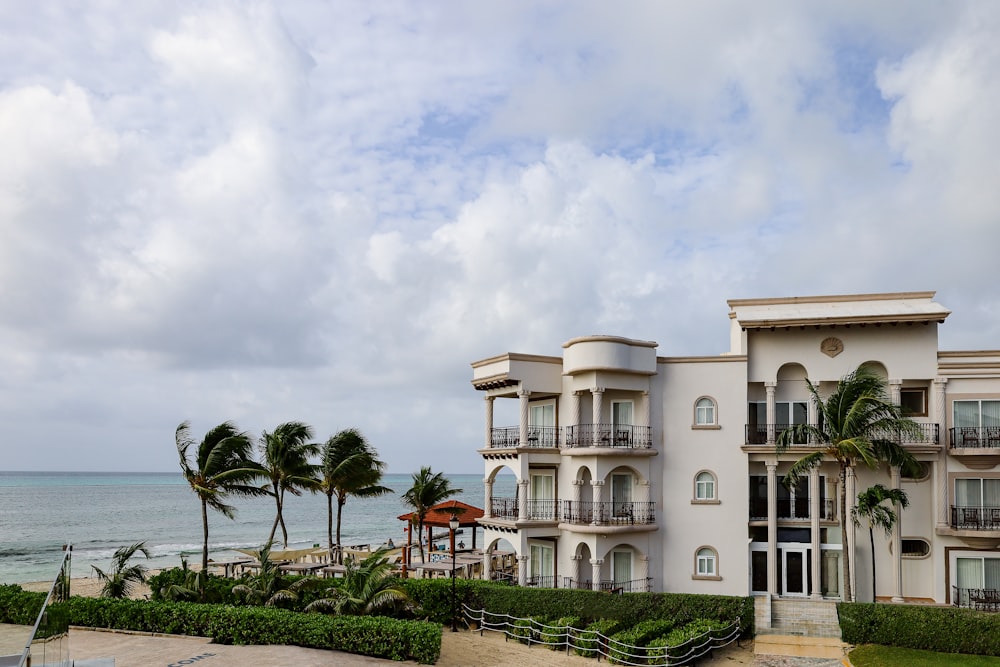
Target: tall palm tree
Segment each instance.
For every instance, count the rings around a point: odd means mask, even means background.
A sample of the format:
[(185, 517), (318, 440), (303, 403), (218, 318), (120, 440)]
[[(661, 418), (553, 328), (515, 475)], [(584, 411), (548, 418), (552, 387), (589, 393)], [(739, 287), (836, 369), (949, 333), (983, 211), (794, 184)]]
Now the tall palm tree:
[(413, 484), (402, 496), (404, 503), (412, 508), (417, 520), (417, 530), (419, 549), (422, 561), (424, 557), (423, 545), (421, 539), (425, 519), (431, 507), (457, 494), (463, 490), (451, 487), (450, 482), (442, 473), (432, 473), (430, 466), (423, 466), (419, 472), (412, 475)]
[(345, 573), (337, 586), (328, 589), (329, 597), (316, 600), (306, 607), (305, 611), (317, 611), (326, 613), (360, 615), (372, 614), (394, 606), (398, 603), (408, 603), (409, 599), (405, 591), (401, 588), (399, 579), (395, 574), (385, 555), (386, 549), (380, 549), (359, 563), (349, 559), (345, 567)]
[(902, 508), (908, 507), (909, 501), (907, 494), (902, 489), (889, 489), (881, 484), (876, 484), (857, 494), (857, 505), (851, 510), (855, 526), (861, 526), (861, 518), (865, 518), (868, 524), (870, 540), (872, 565), (873, 602), (877, 602), (875, 560), (874, 528), (878, 527), (884, 530), (886, 537), (890, 536), (898, 518), (894, 508), (883, 504), (887, 502), (893, 506), (897, 504)]
[(189, 460), (188, 450), (197, 443), (190, 437), (190, 424), (186, 421), (177, 426), (175, 439), (183, 475), (201, 502), (203, 530), (202, 572), (206, 572), (208, 567), (208, 508), (215, 510), (232, 520), (236, 509), (224, 502), (230, 496), (253, 496), (266, 495), (267, 491), (253, 484), (263, 476), (262, 467), (251, 459), (252, 444), (248, 436), (242, 432), (231, 422), (225, 422), (211, 429), (197, 446), (193, 461)]
[[(364, 498), (375, 497), (393, 492), (392, 489), (380, 484), (385, 464), (379, 459), (376, 451), (357, 429), (346, 429), (329, 438), (323, 446), (321, 460), (321, 489), (327, 497), (328, 519), (328, 545), (332, 552), (335, 543), (338, 548), (338, 563), (340, 558), (342, 510), (349, 496)], [(336, 526), (336, 543), (333, 539), (333, 500), (335, 496), (337, 501)]]
[(120, 599), (131, 597), (136, 585), (146, 583), (149, 568), (141, 564), (130, 565), (129, 561), (134, 557), (136, 553), (140, 553), (148, 559), (150, 555), (144, 541), (126, 547), (122, 547), (116, 550), (113, 556), (111, 569), (106, 573), (95, 565), (91, 565), (102, 585), (100, 593), (100, 597)]
[(785, 483), (793, 486), (799, 477), (829, 458), (838, 463), (840, 484), (839, 505), (843, 548), (842, 561), (845, 601), (852, 601), (851, 572), (851, 555), (847, 549), (848, 535), (846, 482), (847, 470), (861, 463), (873, 469), (882, 463), (902, 466), (907, 473), (916, 470), (918, 465), (912, 454), (899, 443), (905, 437), (918, 441), (923, 437), (919, 424), (903, 416), (901, 408), (888, 400), (885, 380), (862, 364), (856, 370), (841, 378), (832, 394), (825, 401), (820, 395), (817, 387), (807, 380), (808, 389), (817, 405), (820, 417), (820, 425), (798, 424), (782, 432), (776, 445), (778, 455), (796, 443), (815, 443), (816, 448), (793, 464), (786, 475)]
[(281, 525), (284, 548), (288, 546), (288, 536), (283, 514), (285, 492), (300, 496), (303, 490), (314, 492), (320, 488), (318, 476), (319, 466), (310, 462), (310, 458), (318, 455), (321, 447), (316, 443), (307, 442), (313, 437), (313, 429), (304, 423), (292, 421), (281, 424), (271, 432), (264, 431), (259, 442), (261, 454), (261, 464), (266, 472), (270, 494), (274, 497), (276, 505), (276, 516), (267, 543), (273, 542), (277, 526)]

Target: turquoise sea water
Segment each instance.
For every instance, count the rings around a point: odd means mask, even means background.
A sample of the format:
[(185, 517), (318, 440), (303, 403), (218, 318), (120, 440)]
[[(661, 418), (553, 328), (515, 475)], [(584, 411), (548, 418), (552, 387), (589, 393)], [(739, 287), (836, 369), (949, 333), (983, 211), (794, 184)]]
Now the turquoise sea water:
[[(179, 473), (72, 473), (0, 472), (0, 583), (18, 583), (50, 579), (55, 575), (63, 544), (74, 544), (73, 577), (92, 576), (91, 563), (106, 569), (116, 548), (144, 540), (151, 551), (150, 568), (178, 566), (182, 555), (188, 555), (191, 562), (200, 561), (202, 534), (200, 503)], [(403, 523), (396, 517), (409, 511), (399, 497), (413, 483), (409, 474), (385, 475), (383, 483), (396, 493), (373, 499), (349, 499), (344, 509), (341, 541), (345, 544), (381, 544), (391, 537), (397, 544), (403, 540)], [(276, 513), (272, 498), (233, 499), (238, 512), (235, 521), (209, 511), (209, 557), (219, 560), (235, 556), (234, 548), (258, 548), (268, 535)], [(289, 548), (301, 548), (326, 543), (326, 495), (286, 496), (285, 522), (289, 532)], [(451, 485), (464, 490), (454, 498), (481, 508), (484, 500), (482, 475), (448, 475)], [(494, 495), (514, 496), (514, 477), (497, 479)], [(465, 529), (464, 542), (471, 543), (471, 529)]]

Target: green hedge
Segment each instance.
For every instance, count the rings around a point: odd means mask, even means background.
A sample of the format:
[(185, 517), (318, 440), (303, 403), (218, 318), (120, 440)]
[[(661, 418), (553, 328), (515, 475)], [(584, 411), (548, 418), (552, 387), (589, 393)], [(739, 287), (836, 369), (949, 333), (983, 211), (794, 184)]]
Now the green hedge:
[[(638, 623), (630, 628), (616, 633), (610, 637), (608, 659), (609, 663), (625, 664), (640, 662), (645, 658), (646, 654), (644, 647), (653, 639), (669, 632), (677, 625), (675, 621), (668, 619), (652, 619)], [(638, 652), (632, 655), (630, 650), (634, 648)]]
[(664, 636), (653, 639), (647, 652), (650, 660), (681, 660), (687, 657), (693, 647), (692, 640), (698, 640), (708, 633), (724, 630), (729, 625), (722, 621), (706, 619), (700, 619), (673, 630)]
[(911, 605), (857, 603), (841, 603), (837, 605), (843, 641), (852, 644), (876, 644), (942, 652), (1000, 656), (1000, 615), (960, 608)]
[(425, 622), (396, 620), (382, 617), (330, 616), (262, 607), (240, 607), (180, 602), (179, 603), (73, 597), (68, 603), (71, 621), (75, 625), (136, 631), (206, 636), (221, 644), (257, 644), (292, 645), (342, 651), (395, 660), (415, 660), (423, 664), (434, 664), (440, 655), (441, 630), (439, 625)]
[(609, 637), (625, 626), (621, 621), (614, 619), (600, 619), (590, 624), (586, 628), (575, 633), (576, 639), (575, 653), (586, 658), (597, 657), (601, 652), (602, 648), (606, 654), (608, 646), (602, 637)]
[(3, 584), (0, 588), (0, 623), (5, 623), (19, 625), (34, 625), (47, 596), (47, 593), (30, 592), (24, 591), (19, 585)]
[(583, 623), (581, 617), (571, 616), (566, 616), (545, 624), (549, 627), (541, 629), (539, 636), (540, 642), (553, 650), (559, 650), (563, 648), (571, 637), (576, 628), (582, 627)]

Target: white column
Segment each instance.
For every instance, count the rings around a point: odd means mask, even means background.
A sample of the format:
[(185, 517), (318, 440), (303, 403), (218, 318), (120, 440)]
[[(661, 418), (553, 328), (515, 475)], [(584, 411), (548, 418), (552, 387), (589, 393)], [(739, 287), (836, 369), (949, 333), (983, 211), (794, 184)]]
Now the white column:
[(581, 391), (573, 391), (570, 406), (570, 412), (568, 426), (572, 427), (573, 437), (572, 441), (564, 443), (573, 446), (580, 446), (585, 443), (579, 442), (579, 431), (581, 412)]
[(601, 422), (603, 411), (603, 399), (604, 387), (594, 387), (591, 389), (592, 395), (592, 444), (595, 448), (600, 445), (600, 430), (598, 426)]
[(592, 518), (591, 525), (601, 525), (603, 514), (601, 506), (602, 498), (602, 493), (604, 484), (604, 480), (591, 480), (593, 503)]
[(570, 557), (571, 567), (570, 577), (578, 589), (580, 586), (580, 578), (581, 574), (580, 569), (580, 562), (583, 558), (579, 555), (574, 555)]
[(651, 408), (650, 395), (648, 391), (643, 391), (641, 394), (642, 398), (641, 403), (640, 425), (646, 433), (642, 437), (649, 437), (650, 445), (652, 444), (651, 419)]
[(771, 597), (777, 595), (777, 575), (778, 571), (777, 552), (777, 463), (765, 463), (767, 472), (767, 491), (768, 507), (767, 511), (768, 541), (768, 592)]
[(899, 405), (901, 400), (901, 389), (902, 379), (889, 379), (888, 382), (890, 402), (894, 405)]
[[(947, 433), (941, 432), (940, 437), (942, 446), (933, 470), (936, 485), (938, 510), (937, 515), (937, 524), (939, 528), (947, 528), (950, 524), (949, 485), (947, 467), (948, 448), (950, 444)], [(933, 400), (933, 410), (932, 414), (935, 421), (942, 430), (947, 423), (946, 407), (946, 392), (947, 378), (938, 378), (934, 379)]]
[(486, 416), (485, 425), (485, 441), (484, 448), (489, 449), (492, 445), (492, 434), (494, 419), (494, 403), (495, 397), (491, 396), (486, 396), (485, 399)]
[(820, 481), (819, 466), (813, 466), (809, 472), (809, 488), (811, 543), (811, 584), (812, 590), (811, 597), (815, 599), (821, 598), (821, 554), (820, 521), (821, 510), (820, 499)]
[(765, 382), (766, 402), (767, 436), (767, 444), (774, 444), (776, 435), (775, 430), (776, 408), (775, 394), (777, 382)]
[[(902, 517), (900, 503), (894, 503), (893, 511), (895, 512), (897, 519), (893, 526), (892, 539), (894, 592), (892, 598), (892, 602), (903, 602), (902, 566), (901, 539), (901, 525)], [(898, 490), (901, 488), (900, 466), (891, 466), (890, 471), (891, 488)]]
[(592, 566), (592, 590), (599, 590), (600, 588), (601, 569), (604, 562), (604, 559), (595, 559), (591, 558), (590, 562)]
[[(855, 472), (853, 467), (848, 467), (846, 471), (846, 505), (845, 516), (841, 517), (841, 521), (848, 527), (847, 531), (848, 544), (843, 546), (847, 548), (850, 559), (851, 566), (851, 586), (852, 598), (850, 602), (857, 601), (856, 586), (856, 580), (857, 564), (855, 544), (856, 540), (855, 527), (851, 519), (852, 515), (852, 510), (856, 503), (856, 479)], [(846, 588), (847, 582), (844, 583)]]
[(528, 520), (528, 489), (529, 481), (523, 479), (518, 481), (517, 496), (518, 494), (518, 520)]
[(492, 551), (485, 548), (484, 544), (483, 565), (483, 580), (487, 581), (491, 581), (492, 577)]
[(488, 478), (484, 478), (484, 496), (485, 500), (484, 505), (484, 519), (488, 519), (492, 518), (493, 479)]
[[(643, 580), (644, 582), (648, 580), (649, 576), (649, 556), (644, 554), (639, 556), (637, 566), (637, 577), (633, 574), (634, 578)], [(649, 593), (648, 587), (644, 589), (642, 589)]]
[(527, 583), (527, 577), (529, 557), (528, 555), (523, 554), (518, 557), (519, 564), (518, 569), (518, 585), (524, 587)]
[(529, 403), (530, 391), (521, 389), (518, 393), (520, 404), (519, 446), (523, 447), (527, 446), (528, 436), (529, 410)]

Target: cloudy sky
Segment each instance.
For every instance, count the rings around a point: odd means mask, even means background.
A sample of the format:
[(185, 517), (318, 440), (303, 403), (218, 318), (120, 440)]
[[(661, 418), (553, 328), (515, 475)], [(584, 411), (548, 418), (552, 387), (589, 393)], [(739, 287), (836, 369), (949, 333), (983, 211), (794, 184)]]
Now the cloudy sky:
[(661, 355), (718, 354), (728, 348), (727, 298), (937, 289), (937, 300), (954, 311), (940, 333), (942, 349), (1000, 348), (1000, 299), (996, 287), (1000, 254), (1000, 4), (993, 2), (372, 2), (46, 1), (0, 4), (0, 468), (7, 470), (177, 470), (173, 429), (188, 418), (196, 435), (229, 418), (254, 435), (294, 418), (314, 425), (319, 440), (347, 427), (360, 427), (395, 472), (411, 472), (424, 463), (446, 472), (479, 472), (484, 401), (470, 386), (472, 361), (508, 351), (556, 354), (570, 337), (602, 332), (656, 341)]

